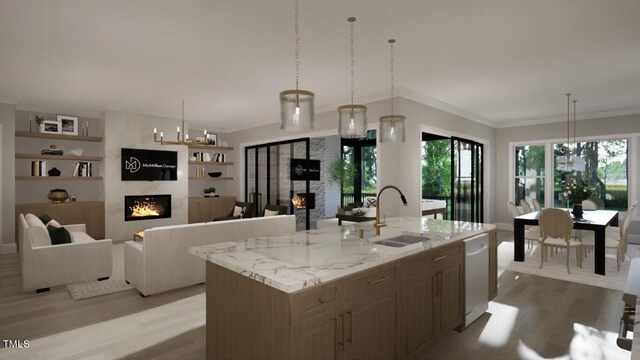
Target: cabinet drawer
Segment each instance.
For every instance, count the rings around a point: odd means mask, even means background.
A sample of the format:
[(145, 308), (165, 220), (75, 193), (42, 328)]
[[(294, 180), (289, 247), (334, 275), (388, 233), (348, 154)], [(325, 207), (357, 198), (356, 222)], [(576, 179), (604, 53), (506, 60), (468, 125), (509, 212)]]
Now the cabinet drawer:
[(459, 241), (448, 245), (444, 245), (436, 248), (434, 248), (428, 251), (430, 261), (433, 263), (438, 262), (454, 257), (461, 256), (463, 253), (463, 241)]
[(380, 289), (384, 289), (395, 286), (396, 272), (396, 266), (384, 266), (383, 268), (367, 270), (365, 272), (346, 279), (344, 283), (345, 295), (346, 300), (349, 300), (355, 297), (361, 296), (365, 292), (378, 290)]
[(323, 312), (328, 308), (334, 306), (336, 302), (338, 291), (337, 284), (332, 284), (330, 285), (323, 285), (318, 287), (303, 291), (298, 294), (292, 296), (291, 303), (291, 318), (292, 324), (294, 324), (312, 317)]

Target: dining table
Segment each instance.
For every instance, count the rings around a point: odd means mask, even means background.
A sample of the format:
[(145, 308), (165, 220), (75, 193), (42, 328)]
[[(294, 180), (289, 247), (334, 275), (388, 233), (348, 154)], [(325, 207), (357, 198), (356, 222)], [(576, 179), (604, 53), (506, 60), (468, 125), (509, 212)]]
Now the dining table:
[[(575, 217), (572, 213), (573, 223), (573, 228), (577, 230), (583, 230), (594, 231), (595, 244), (594, 255), (594, 273), (601, 275), (605, 275), (605, 247), (606, 227), (610, 225), (613, 226), (618, 226), (618, 212), (610, 210), (584, 210), (582, 217)], [(534, 226), (539, 225), (538, 219), (542, 210), (532, 212), (514, 217), (514, 261), (523, 262), (525, 259), (525, 225), (532, 225)]]

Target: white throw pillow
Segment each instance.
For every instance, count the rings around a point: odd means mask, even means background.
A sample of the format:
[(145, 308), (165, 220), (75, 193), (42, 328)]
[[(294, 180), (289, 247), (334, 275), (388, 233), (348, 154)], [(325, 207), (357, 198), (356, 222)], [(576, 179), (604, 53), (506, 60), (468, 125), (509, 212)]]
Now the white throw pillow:
[(234, 206), (234, 210), (233, 215), (235, 217), (239, 216), (243, 214), (244, 208), (238, 206)]
[(375, 197), (365, 197), (364, 202), (364, 206), (368, 208), (376, 207), (377, 205), (377, 198)]
[(278, 211), (274, 211), (266, 209), (265, 210), (264, 216), (266, 217), (267, 216), (275, 216), (279, 214), (279, 212)]
[(59, 228), (61, 227), (61, 224), (55, 220), (51, 219), (53, 220), (51, 220), (45, 225), (47, 226), (51, 226), (49, 225)]
[(46, 227), (38, 217), (32, 214), (25, 214), (25, 220), (29, 228), (28, 230), (31, 238), (32, 243), (32, 247), (47, 246), (51, 246), (51, 240), (48, 231)]

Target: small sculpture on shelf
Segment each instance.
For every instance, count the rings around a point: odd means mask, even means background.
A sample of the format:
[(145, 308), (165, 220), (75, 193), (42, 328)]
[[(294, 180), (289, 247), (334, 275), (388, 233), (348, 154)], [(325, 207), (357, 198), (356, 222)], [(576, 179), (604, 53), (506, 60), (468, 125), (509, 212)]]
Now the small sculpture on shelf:
[(68, 192), (64, 189), (51, 189), (47, 197), (50, 200), (55, 203), (60, 203), (65, 201), (69, 196)]
[(64, 153), (62, 149), (57, 149), (57, 146), (55, 145), (50, 145), (49, 149), (43, 149), (41, 152), (42, 155), (63, 155), (63, 153)]
[(51, 176), (59, 176), (61, 175), (61, 171), (55, 167), (54, 167), (48, 171), (48, 175)]

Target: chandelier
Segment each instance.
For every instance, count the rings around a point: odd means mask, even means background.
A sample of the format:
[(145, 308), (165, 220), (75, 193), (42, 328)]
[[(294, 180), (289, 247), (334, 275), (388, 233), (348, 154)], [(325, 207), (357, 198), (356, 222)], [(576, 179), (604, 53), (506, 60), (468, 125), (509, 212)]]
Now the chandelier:
[(576, 106), (577, 100), (573, 100), (573, 142), (571, 142), (571, 118), (570, 113), (571, 93), (566, 93), (567, 101), (567, 138), (565, 150), (565, 155), (558, 157), (556, 166), (557, 170), (564, 172), (584, 171), (586, 163), (584, 159), (577, 154), (578, 149), (576, 139)]
[[(184, 113), (184, 100), (182, 100), (182, 115), (181, 126), (176, 127), (176, 140), (165, 140), (164, 135), (164, 131), (160, 131), (158, 135), (158, 129), (156, 128), (153, 129), (154, 137), (154, 142), (158, 142), (162, 145), (192, 145), (194, 142), (190, 139), (185, 126)], [(213, 146), (218, 145), (210, 143), (210, 135), (206, 129), (203, 132), (205, 143), (198, 143), (198, 145), (205, 146)]]

